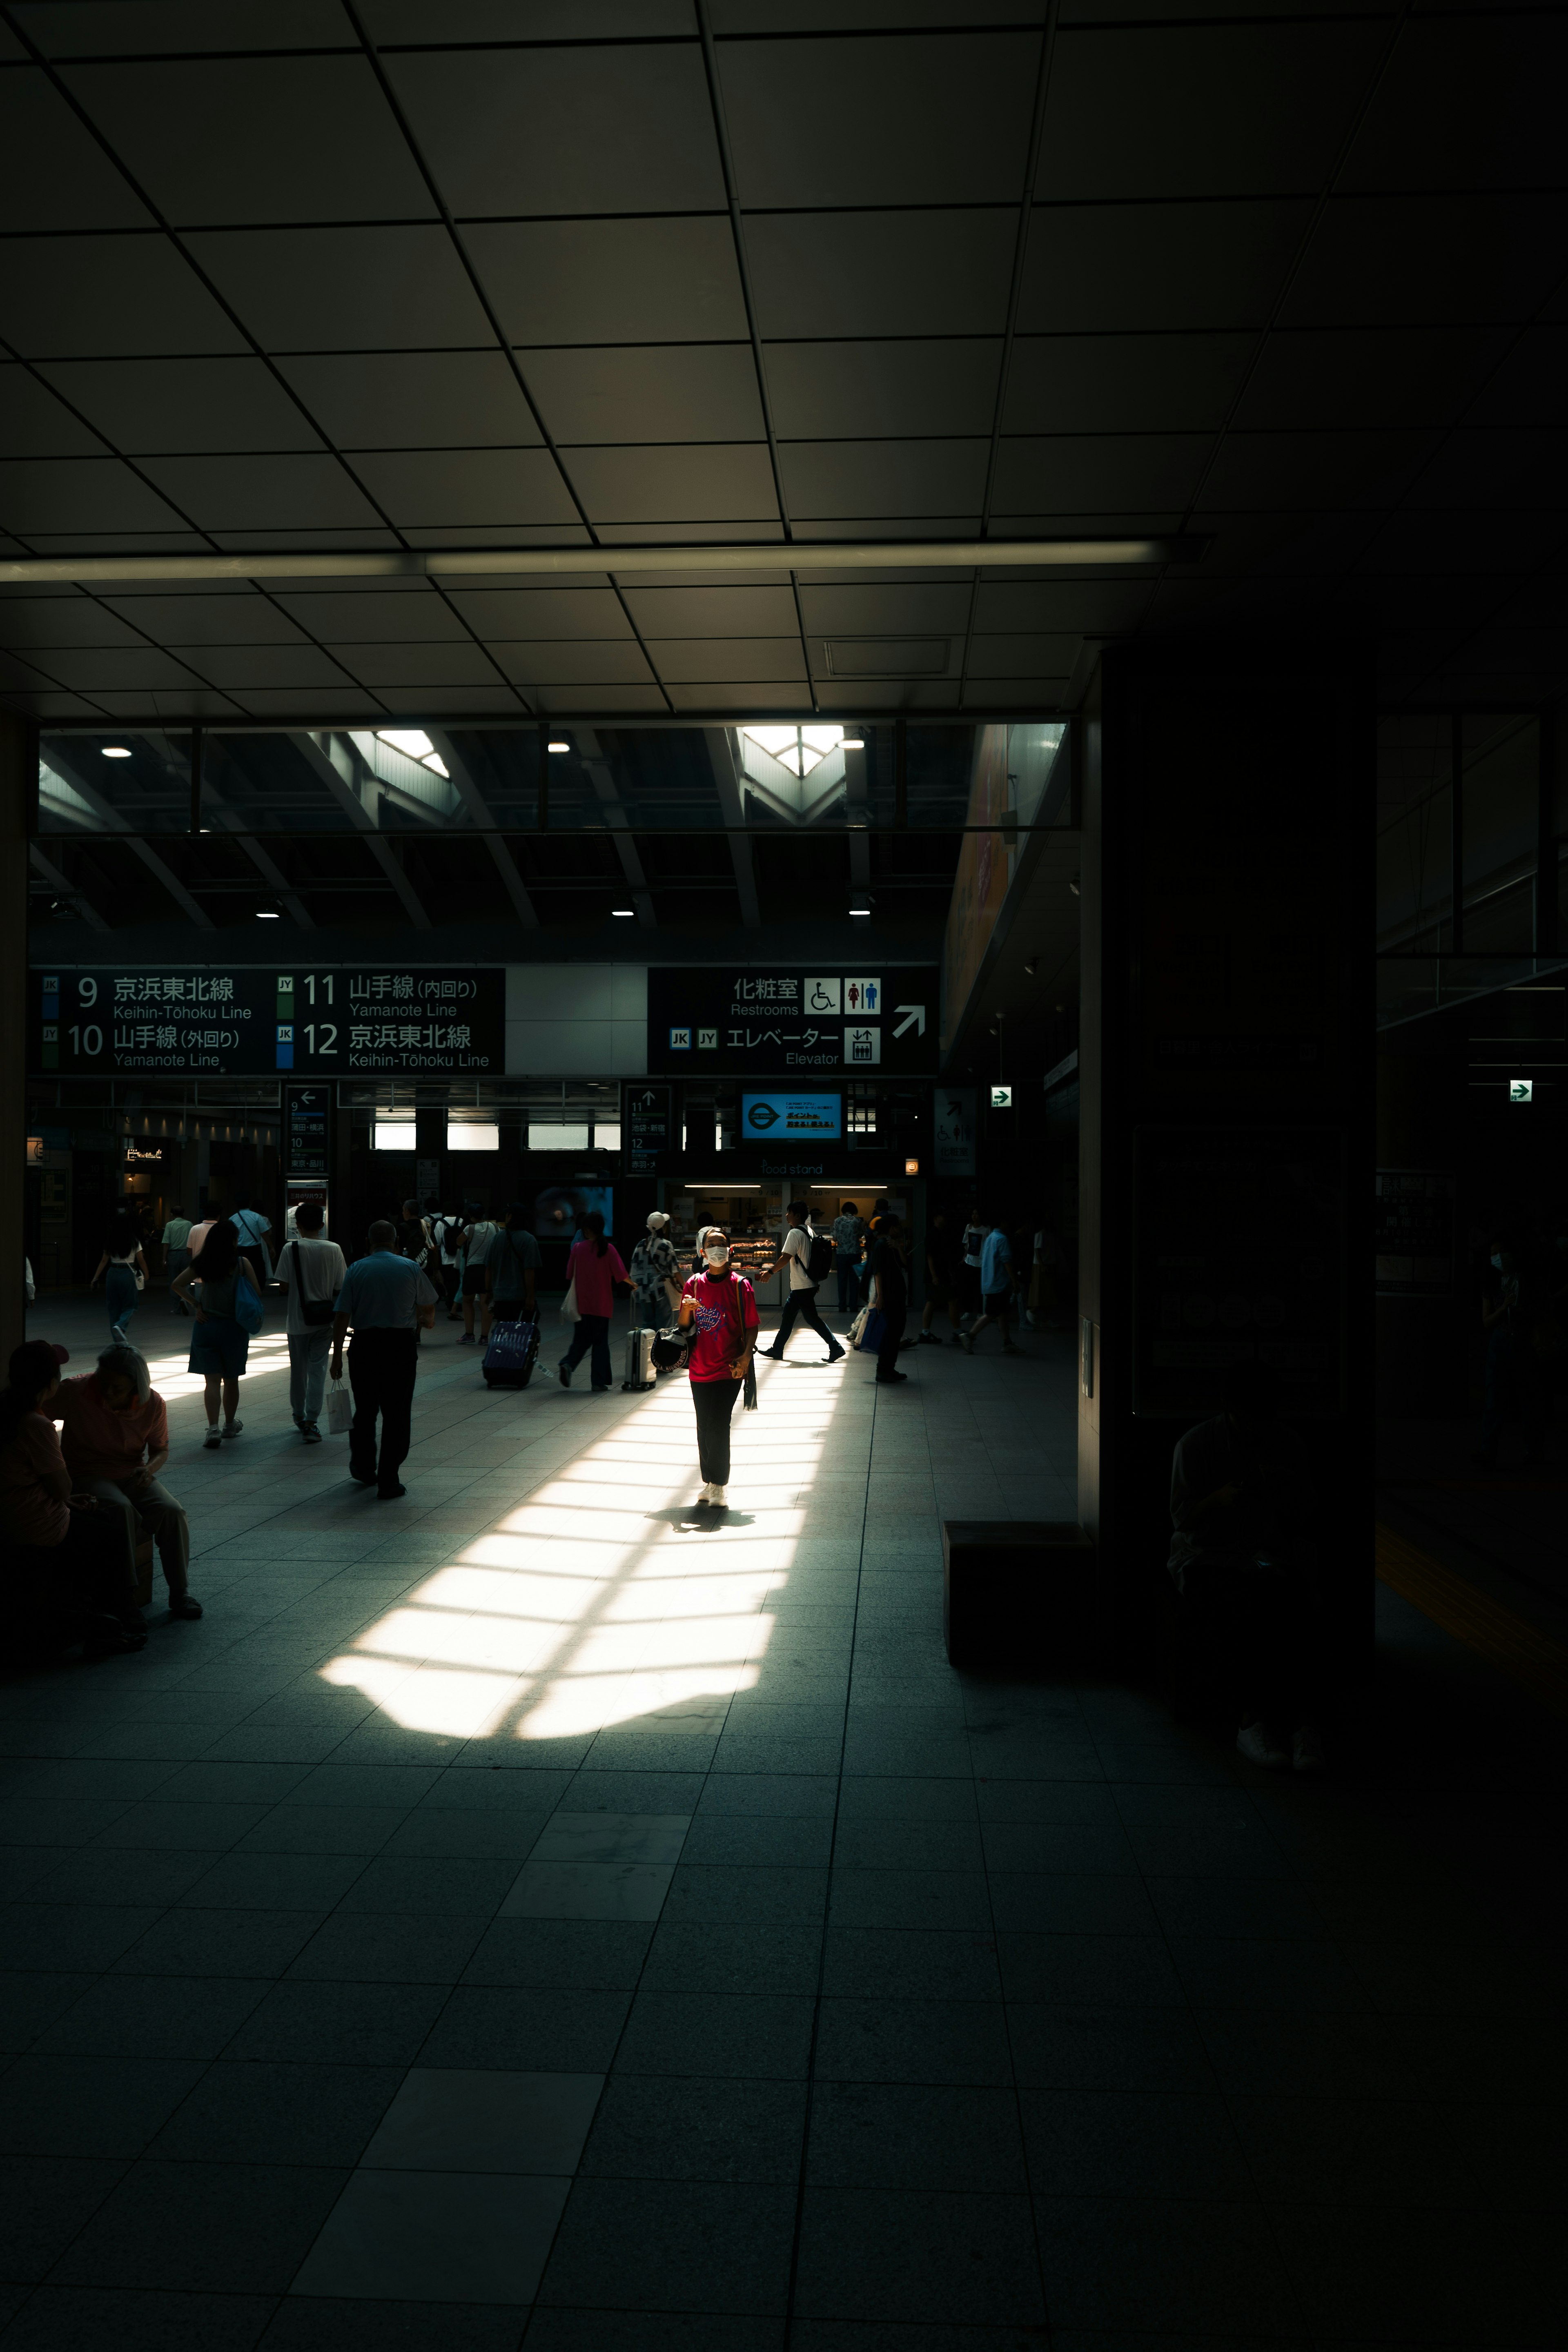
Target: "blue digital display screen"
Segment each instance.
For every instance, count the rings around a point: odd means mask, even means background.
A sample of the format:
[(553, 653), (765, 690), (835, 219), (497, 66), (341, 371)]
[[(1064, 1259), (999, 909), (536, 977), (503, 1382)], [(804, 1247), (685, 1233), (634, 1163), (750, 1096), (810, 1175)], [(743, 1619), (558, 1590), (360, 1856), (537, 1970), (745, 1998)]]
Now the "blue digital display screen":
[(842, 1097), (837, 1094), (783, 1092), (742, 1093), (741, 1128), (742, 1140), (752, 1142), (839, 1140), (842, 1134)]

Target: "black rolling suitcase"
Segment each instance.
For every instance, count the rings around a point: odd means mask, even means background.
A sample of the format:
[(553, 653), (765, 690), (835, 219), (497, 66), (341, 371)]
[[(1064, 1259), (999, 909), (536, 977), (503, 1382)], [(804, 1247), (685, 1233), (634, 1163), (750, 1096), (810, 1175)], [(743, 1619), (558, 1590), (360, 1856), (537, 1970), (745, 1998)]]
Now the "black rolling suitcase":
[(539, 1356), (540, 1334), (537, 1319), (523, 1318), (493, 1321), (481, 1368), (487, 1387), (526, 1388)]

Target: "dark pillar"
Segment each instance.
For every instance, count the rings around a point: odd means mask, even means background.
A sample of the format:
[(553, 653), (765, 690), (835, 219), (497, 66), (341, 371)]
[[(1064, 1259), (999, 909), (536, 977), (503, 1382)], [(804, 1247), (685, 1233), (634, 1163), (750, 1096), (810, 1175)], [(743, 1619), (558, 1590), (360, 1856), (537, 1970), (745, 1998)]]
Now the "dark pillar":
[(1359, 653), (1192, 647), (1107, 652), (1086, 712), (1082, 853), (1080, 1517), (1099, 1541), (1102, 1628), (1123, 1656), (1145, 1654), (1162, 1622), (1171, 1453), (1181, 1431), (1215, 1412), (1219, 1374), (1231, 1361), (1260, 1357), (1280, 1371), (1289, 1419), (1307, 1437), (1321, 1475), (1328, 1594), (1342, 1656), (1352, 1669), (1370, 1644), (1373, 1542), (1371, 1205), (1373, 1160), (1373, 888), (1374, 714), (1370, 674)]
[(19, 714), (0, 709), (0, 1379), (10, 1353), (25, 1338), (24, 1201), (25, 1182), (28, 873), (28, 821), (34, 778), (28, 772), (33, 732)]

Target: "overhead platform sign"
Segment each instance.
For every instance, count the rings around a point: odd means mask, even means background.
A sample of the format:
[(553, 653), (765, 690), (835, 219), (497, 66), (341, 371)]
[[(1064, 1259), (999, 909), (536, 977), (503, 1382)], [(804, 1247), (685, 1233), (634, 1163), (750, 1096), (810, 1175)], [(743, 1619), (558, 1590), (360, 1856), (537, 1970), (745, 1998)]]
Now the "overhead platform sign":
[(824, 1076), (916, 1076), (935, 1074), (938, 1050), (938, 967), (878, 966), (866, 970), (721, 966), (694, 968), (650, 967), (647, 973), (647, 1067), (650, 1072), (686, 1076), (752, 1074), (806, 1078)]
[(457, 1076), (500, 1072), (505, 1066), (505, 976), (503, 968), (358, 965), (280, 971), (276, 965), (208, 964), (201, 966), (150, 965), (56, 969), (30, 973), (29, 1070), (37, 1074), (226, 1076), (287, 1072), (325, 1076), (371, 1074)]

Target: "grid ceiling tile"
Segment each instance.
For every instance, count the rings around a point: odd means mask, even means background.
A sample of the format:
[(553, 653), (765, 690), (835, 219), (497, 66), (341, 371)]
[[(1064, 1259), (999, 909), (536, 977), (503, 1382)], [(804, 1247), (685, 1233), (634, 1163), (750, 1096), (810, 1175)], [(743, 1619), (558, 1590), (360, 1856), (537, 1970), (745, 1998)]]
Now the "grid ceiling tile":
[(1561, 195), (1436, 195), (1336, 198), (1326, 206), (1282, 308), (1280, 323), (1292, 326), (1419, 325), (1527, 320), (1558, 282), (1568, 233), (1568, 199)]
[(344, 46), (344, 26), (340, 0), (227, 0), (217, 9), (207, 0), (76, 0), (65, 9), (48, 0), (23, 0), (13, 13), (49, 58), (132, 56), (232, 50), (257, 51)]
[(1229, 434), (1222, 444), (1203, 488), (1205, 504), (1217, 511), (1294, 508), (1304, 511), (1326, 506), (1387, 505), (1398, 497), (1436, 442), (1431, 434), (1410, 431)]
[(1311, 218), (1311, 204), (1305, 199), (1246, 205), (1205, 203), (1037, 207), (1032, 216), (1019, 317), (1021, 332), (1263, 328)]
[(529, 685), (524, 690), (531, 706), (544, 713), (581, 711), (586, 700), (596, 714), (645, 711), (665, 712), (667, 706), (665, 694), (650, 674), (643, 683), (595, 683), (588, 694), (580, 684)]
[(162, 649), (144, 646), (100, 648), (62, 648), (50, 652), (47, 667), (52, 677), (69, 689), (90, 692), (137, 689), (174, 689), (199, 688), (203, 681), (192, 670)]
[(360, 56), (323, 55), (76, 65), (66, 68), (67, 82), (162, 212), (174, 225), (431, 219), (436, 208), (367, 59)]
[(47, 691), (51, 684), (48, 671), (23, 661), (12, 655), (0, 655), (0, 683), (9, 695)]
[(738, 343), (625, 347), (598, 345), (520, 352), (526, 379), (556, 442), (561, 445), (756, 440), (763, 437), (764, 428), (751, 345)]
[(1482, 8), (1445, 15), (1422, 11), (1405, 26), (1387, 72), (1374, 93), (1338, 183), (1345, 191), (1530, 187), (1562, 184), (1562, 92), (1568, 75), (1568, 26), (1560, 9), (1539, 12)]
[(1004, 429), (1010, 434), (1215, 429), (1225, 421), (1258, 341), (1255, 334), (1244, 333), (1020, 337), (1014, 346)]
[(395, 525), (460, 528), (468, 524), (535, 526), (574, 523), (578, 516), (552, 457), (544, 448), (361, 452), (353, 461), (356, 471)]
[(826, 635), (963, 635), (968, 626), (972, 590), (967, 579), (942, 583), (892, 583), (876, 586), (832, 585), (801, 586), (801, 605), (807, 629)]
[[(439, 23), (443, 38), (454, 42), (583, 40), (690, 35), (694, 28), (690, 0), (443, 0)], [(428, 43), (432, 18), (427, 0), (364, 0), (362, 13), (372, 38), (379, 43)]]
[(1131, 514), (1149, 508), (1182, 509), (1193, 492), (1213, 438), (1208, 435), (1152, 435), (1068, 436), (1005, 439), (999, 448), (994, 503), (996, 514), (1019, 516), (1030, 512)]
[(634, 635), (619, 600), (609, 586), (519, 589), (452, 589), (452, 602), (471, 628), (481, 637), (543, 640), (628, 641)]
[(768, 340), (823, 337), (996, 335), (1005, 329), (1016, 229), (1016, 210), (782, 214), (755, 216), (746, 223), (747, 247), (761, 332)]
[(992, 677), (977, 674), (972, 668), (962, 693), (962, 707), (970, 712), (993, 709), (1060, 707), (1064, 702), (1072, 680), (1070, 672), (1055, 676), (1037, 673), (1016, 677)]
[(1479, 425), (1546, 425), (1568, 416), (1568, 329), (1552, 322), (1531, 328), (1520, 338), (1468, 413), (1467, 421)]
[(634, 640), (620, 644), (575, 640), (527, 642), (492, 641), (489, 647), (505, 676), (522, 686), (533, 681), (572, 686), (650, 682), (651, 675), (641, 650)]
[(214, 686), (225, 690), (244, 692), (256, 688), (289, 688), (302, 696), (317, 688), (343, 687), (354, 682), (348, 671), (318, 647), (301, 643), (279, 645), (179, 646), (171, 648), (178, 657), (188, 661)]
[(51, 390), (27, 369), (13, 362), (0, 366), (0, 457), (32, 457), (108, 455), (100, 439), (86, 424), (75, 417)]
[(749, 637), (732, 640), (707, 637), (685, 640), (667, 639), (649, 646), (649, 653), (660, 677), (666, 681), (795, 681), (807, 675), (800, 636), (796, 634), (773, 639)]
[[(104, 716), (124, 721), (168, 722), (172, 698), (167, 690), (94, 690), (93, 698)], [(241, 705), (218, 692), (199, 687), (179, 690), (174, 705), (183, 719), (191, 716), (230, 720), (240, 715)], [(128, 858), (132, 854), (127, 848), (122, 854)]]
[(1239, 429), (1321, 426), (1385, 426), (1446, 424), (1466, 406), (1508, 346), (1507, 331), (1444, 327), (1414, 329), (1277, 331), (1266, 341), (1234, 420)]
[(21, 597), (0, 600), (0, 645), (15, 649), (84, 646), (142, 646), (145, 641), (140, 630), (89, 596), (77, 594), (62, 597)]
[(765, 357), (776, 432), (786, 440), (989, 434), (992, 427), (1002, 347), (999, 339), (975, 340), (778, 342), (767, 346)]
[(777, 520), (777, 504), (766, 446), (741, 444), (680, 447), (663, 445), (626, 449), (605, 447), (573, 449), (566, 462), (579, 494), (595, 523)]
[(1568, 507), (1568, 437), (1560, 420), (1551, 427), (1462, 429), (1448, 436), (1421, 471), (1408, 494), (1411, 507), (1460, 509), (1479, 506), (1511, 505), (1563, 513)]
[(41, 373), (124, 454), (320, 450), (320, 437), (260, 359), (236, 356), (220, 358), (98, 360), (45, 362)]
[(41, 69), (29, 66), (0, 72), (0, 217), (8, 231), (150, 227), (152, 215)]
[(120, 459), (64, 459), (0, 462), (0, 525), (25, 537), (96, 530), (107, 532), (180, 528), (182, 519)]
[(155, 232), (145, 236), (92, 236), (0, 239), (0, 313), (7, 342), (26, 357), (243, 351), (243, 339), (166, 236)]
[(466, 641), (467, 632), (437, 590), (421, 584), (411, 593), (385, 594), (356, 589), (279, 593), (278, 600), (289, 615), (318, 639), (374, 643)]
[[(365, 351), (494, 346), (488, 321), (444, 227), (416, 225), (207, 232), (191, 235), (188, 247), (262, 346), (270, 351)], [(222, 343), (209, 337), (205, 348), (233, 348), (233, 333)], [(137, 348), (179, 348), (164, 342)]]
[(430, 645), (336, 645), (328, 648), (362, 684), (379, 689), (382, 686), (467, 687), (498, 687), (496, 666), (479, 646), (472, 644), (441, 643)]
[[(8, 704), (26, 715), (44, 720), (90, 719), (103, 715), (99, 705), (87, 698), (41, 688), (35, 689), (9, 683), (8, 674), (11, 665), (5, 665)], [(21, 672), (18, 665), (18, 675), (34, 675)]]
[(325, 455), (161, 457), (145, 460), (145, 472), (203, 529), (216, 530), (312, 530), (377, 522), (375, 511), (335, 458)]
[(1133, 631), (1149, 601), (1152, 583), (1077, 580), (1068, 583), (996, 583), (982, 580), (976, 593), (974, 626), (975, 634), (1077, 631), (1088, 635), (1121, 635)]
[(707, 710), (748, 713), (783, 711), (810, 712), (815, 705), (810, 685), (763, 678), (742, 684), (722, 682), (671, 683), (666, 690), (676, 710), (695, 712)]
[(781, 448), (780, 458), (789, 511), (797, 521), (807, 518), (954, 515), (978, 509), (983, 498), (990, 443), (976, 440), (867, 441), (791, 443)]
[(706, 635), (720, 638), (782, 636), (798, 628), (794, 596), (788, 584), (678, 588), (642, 587), (628, 580), (625, 599), (645, 640)]
[(996, 635), (973, 640), (969, 649), (967, 667), (970, 677), (990, 679), (1007, 678), (1066, 678), (1071, 674), (1081, 643), (1080, 635)]
[(234, 645), (255, 646), (301, 642), (302, 633), (269, 597), (249, 590), (238, 594), (183, 593), (153, 597), (108, 595), (103, 600), (111, 611), (163, 644), (177, 642), (189, 648)]
[(416, 138), (451, 211), (459, 216), (719, 210), (726, 200), (700, 49), (695, 39), (682, 46), (567, 47), (531, 50), (468, 49), (389, 58), (387, 68)]
[(1360, 106), (1387, 36), (1377, 20), (1309, 17), (1288, 23), (1109, 29), (1060, 36), (1053, 66), (1037, 190), (1045, 198), (1100, 199), (1299, 194), (1323, 185)]
[(820, 205), (897, 204), (932, 205), (1016, 201), (1022, 191), (1039, 51), (1039, 33), (1018, 30), (889, 37), (731, 41), (717, 51), (740, 197), (748, 207), (796, 205), (805, 187)]
[[(347, 685), (342, 688), (315, 690), (309, 707), (309, 717), (314, 724), (365, 719), (373, 722), (387, 715), (380, 699), (363, 689)], [(293, 688), (251, 688), (237, 694), (236, 699), (249, 715), (265, 719), (300, 719), (302, 715), (300, 692)]]
[(392, 680), (377, 688), (378, 698), (389, 713), (425, 721), (438, 716), (442, 719), (495, 717), (516, 719), (525, 716), (525, 699), (520, 693), (493, 679), (491, 684), (483, 688), (441, 686), (437, 690), (426, 683), (406, 686)]
[(651, 218), (469, 225), (463, 233), (508, 336), (515, 344), (627, 343), (692, 340), (732, 341), (746, 336), (746, 319), (729, 221), (717, 217)]
[[(710, 0), (710, 16), (716, 36), (873, 30), (902, 31), (927, 26), (951, 31), (955, 12), (951, 0)], [(1043, 12), (1039, 0), (984, 0), (983, 15), (987, 25), (1038, 24)], [(1131, 16), (1137, 12), (1131, 5), (1122, 13)]]
[(494, 349), (472, 352), (357, 352), (290, 357), (279, 364), (333, 445), (343, 450), (532, 446), (542, 438), (507, 356)]

